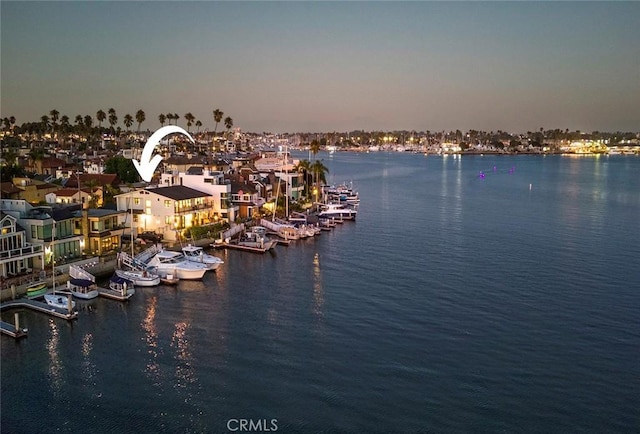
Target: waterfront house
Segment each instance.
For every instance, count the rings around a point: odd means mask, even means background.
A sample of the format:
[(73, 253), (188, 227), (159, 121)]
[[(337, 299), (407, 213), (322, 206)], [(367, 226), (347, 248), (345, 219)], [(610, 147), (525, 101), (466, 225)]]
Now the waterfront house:
[[(44, 250), (44, 261), (47, 265), (55, 258), (56, 263), (60, 264), (70, 260), (81, 258), (84, 245), (84, 236), (80, 234), (75, 234), (76, 218), (73, 213), (79, 209), (79, 205), (63, 206), (34, 206), (24, 200), (1, 199), (0, 203), (2, 211), (16, 219), (19, 225), (25, 229), (26, 238), (29, 243), (41, 246)], [(34, 264), (35, 268), (43, 268), (43, 264)]]
[(75, 219), (74, 233), (77, 235), (86, 235), (85, 249), (84, 253), (88, 255), (100, 256), (115, 252), (121, 245), (124, 237), (130, 237), (130, 232), (127, 230), (125, 234), (126, 222), (130, 219), (130, 215), (126, 211), (122, 211), (106, 209), (96, 209), (90, 208), (81, 211), (79, 210), (74, 213)]
[(239, 182), (231, 181), (231, 202), (238, 207), (240, 218), (253, 218), (255, 214), (259, 212), (260, 208), (264, 203), (264, 199), (259, 196), (258, 191), (253, 184), (247, 181), (243, 182)]
[(161, 174), (161, 178), (160, 185), (164, 186), (181, 185), (206, 193), (209, 197), (209, 201), (214, 222), (221, 221), (233, 222), (236, 218), (238, 213), (238, 208), (231, 202), (231, 186), (230, 181), (226, 179), (223, 172), (204, 169), (199, 166), (191, 166), (185, 172), (173, 171), (167, 171)]
[(25, 229), (19, 225), (16, 218), (1, 211), (0, 212), (0, 277), (4, 279), (11, 277), (29, 274), (34, 270), (41, 269), (44, 263), (44, 251), (41, 245), (32, 244), (27, 241)]
[(115, 196), (118, 211), (125, 211), (134, 213), (132, 221), (134, 232), (153, 231), (161, 235), (165, 240), (176, 241), (180, 233), (185, 229), (195, 226), (210, 224), (216, 222), (213, 209), (212, 198), (209, 194), (183, 185), (172, 185), (163, 187), (149, 188), (141, 190), (135, 190)]

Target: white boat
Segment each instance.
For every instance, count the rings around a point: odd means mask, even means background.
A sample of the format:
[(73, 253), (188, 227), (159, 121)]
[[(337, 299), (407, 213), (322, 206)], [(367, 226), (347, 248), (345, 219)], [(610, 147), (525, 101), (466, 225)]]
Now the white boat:
[(87, 279), (75, 278), (70, 278), (67, 284), (67, 292), (69, 292), (74, 296), (78, 298), (87, 300), (96, 298), (99, 294), (98, 288), (95, 282)]
[(146, 265), (156, 271), (159, 276), (163, 278), (170, 274), (176, 275), (179, 279), (190, 280), (197, 280), (202, 279), (206, 271), (209, 269), (207, 265), (191, 261), (185, 257), (185, 255), (179, 252), (165, 250), (161, 250), (150, 258)]
[(44, 294), (44, 298), (47, 304), (50, 306), (62, 309), (69, 309), (69, 301), (71, 304), (71, 309), (75, 309), (75, 301), (71, 300), (65, 295), (57, 294)]
[(179, 281), (180, 279), (176, 276), (172, 274), (167, 274), (166, 276), (160, 279), (162, 284), (169, 285), (175, 285), (180, 282)]
[(216, 270), (224, 261), (218, 257), (205, 253), (202, 247), (194, 246), (190, 244), (189, 245), (182, 247), (182, 252), (187, 259), (194, 262), (203, 264), (207, 265), (208, 269), (212, 270)]
[(72, 264), (69, 268), (69, 274), (70, 278), (67, 284), (67, 291), (71, 293), (74, 296), (81, 299), (92, 299), (98, 297), (99, 293), (98, 288), (95, 282), (95, 276), (83, 269)]
[(318, 213), (318, 218), (330, 218), (351, 220), (355, 220), (357, 215), (357, 210), (345, 206), (341, 204), (327, 204), (323, 205), (323, 209)]
[(160, 276), (150, 271), (116, 269), (115, 271), (116, 275), (120, 277), (131, 281), (136, 286), (147, 287), (152, 286), (156, 286), (160, 284)]
[(130, 280), (121, 277), (115, 274), (110, 278), (108, 289), (103, 289), (103, 293), (104, 292), (120, 299), (124, 300), (128, 299), (135, 294), (134, 283)]
[(250, 232), (246, 232), (238, 239), (237, 245), (240, 246), (264, 250), (269, 250), (273, 248), (277, 243), (277, 241), (269, 239), (266, 233), (267, 229), (262, 226), (253, 226)]

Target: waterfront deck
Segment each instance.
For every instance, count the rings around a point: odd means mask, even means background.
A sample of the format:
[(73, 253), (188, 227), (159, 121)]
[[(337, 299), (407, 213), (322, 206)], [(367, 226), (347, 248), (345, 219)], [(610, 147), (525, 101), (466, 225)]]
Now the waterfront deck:
[(77, 318), (78, 312), (74, 311), (70, 312), (65, 309), (58, 308), (36, 300), (28, 299), (19, 299), (16, 300), (4, 302), (0, 305), (0, 311), (13, 308), (26, 308), (50, 315), (59, 318), (70, 320)]

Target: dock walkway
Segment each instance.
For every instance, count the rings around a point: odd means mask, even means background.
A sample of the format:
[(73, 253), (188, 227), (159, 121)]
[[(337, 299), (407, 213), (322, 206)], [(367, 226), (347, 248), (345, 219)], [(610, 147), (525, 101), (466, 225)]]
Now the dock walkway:
[(18, 329), (12, 324), (8, 323), (4, 321), (0, 321), (0, 332), (14, 338), (21, 338), (27, 336), (27, 329)]
[(3, 302), (0, 306), (0, 311), (12, 308), (26, 308), (30, 309), (56, 317), (68, 320), (77, 319), (78, 311), (69, 312), (65, 309), (58, 308), (39, 301), (28, 299), (19, 299), (17, 300)]

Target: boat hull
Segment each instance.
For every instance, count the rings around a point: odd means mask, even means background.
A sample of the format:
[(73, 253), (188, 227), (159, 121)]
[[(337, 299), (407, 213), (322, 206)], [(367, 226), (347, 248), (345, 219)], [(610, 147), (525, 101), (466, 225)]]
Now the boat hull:
[[(47, 305), (58, 308), (63, 309), (68, 309), (69, 301), (66, 296), (59, 295), (55, 294), (45, 294), (44, 298)], [(71, 300), (71, 309), (75, 308), (75, 301)]]
[(160, 277), (156, 275), (148, 275), (146, 276), (142, 273), (133, 272), (125, 270), (115, 270), (116, 275), (122, 278), (127, 279), (133, 282), (135, 286), (146, 287), (156, 286), (160, 284)]
[(40, 284), (32, 286), (27, 288), (27, 297), (31, 298), (40, 296), (46, 293), (48, 289), (45, 283), (40, 283)]

